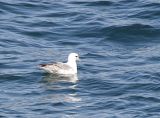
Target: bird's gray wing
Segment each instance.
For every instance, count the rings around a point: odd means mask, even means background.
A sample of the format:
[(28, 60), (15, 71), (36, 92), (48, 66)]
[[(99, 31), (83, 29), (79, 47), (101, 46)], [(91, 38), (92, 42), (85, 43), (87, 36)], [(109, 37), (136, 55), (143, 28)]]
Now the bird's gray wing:
[(72, 68), (68, 65), (68, 64), (60, 62), (58, 62), (52, 65), (59, 69), (68, 70)]
[(49, 71), (56, 73), (57, 73), (61, 70), (68, 70), (72, 69), (70, 66), (65, 63), (59, 62), (51, 64), (44, 64), (40, 65), (41, 67), (42, 68)]

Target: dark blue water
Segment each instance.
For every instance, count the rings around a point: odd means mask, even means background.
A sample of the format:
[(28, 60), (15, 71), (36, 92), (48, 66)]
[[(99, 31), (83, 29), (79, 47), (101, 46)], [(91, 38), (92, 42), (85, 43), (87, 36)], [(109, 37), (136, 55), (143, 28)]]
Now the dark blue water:
[[(91, 0), (87, 1), (83, 0), (1, 0), (0, 3), (0, 117), (5, 118), (93, 118), (160, 118), (160, 28), (160, 0), (154, 0)], [(56, 61), (65, 61), (69, 52), (76, 52), (80, 54), (81, 60), (78, 64), (78, 81), (74, 82), (63, 79), (61, 80), (53, 76), (45, 74), (37, 66), (42, 63), (48, 63)]]

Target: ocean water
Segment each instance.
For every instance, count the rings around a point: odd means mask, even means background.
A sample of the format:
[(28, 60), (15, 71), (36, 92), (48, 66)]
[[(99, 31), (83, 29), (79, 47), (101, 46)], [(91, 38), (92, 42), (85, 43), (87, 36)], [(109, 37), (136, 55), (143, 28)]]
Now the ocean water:
[[(0, 0), (0, 117), (3, 118), (99, 118), (160, 118), (160, 0), (69, 0)], [(78, 73), (77, 75), (78, 81), (73, 81), (68, 78), (58, 78), (53, 75), (46, 74), (37, 67), (42, 63), (49, 63), (59, 61), (66, 61), (67, 55), (71, 52), (75, 52), (79, 53), (81, 60), (78, 64)]]

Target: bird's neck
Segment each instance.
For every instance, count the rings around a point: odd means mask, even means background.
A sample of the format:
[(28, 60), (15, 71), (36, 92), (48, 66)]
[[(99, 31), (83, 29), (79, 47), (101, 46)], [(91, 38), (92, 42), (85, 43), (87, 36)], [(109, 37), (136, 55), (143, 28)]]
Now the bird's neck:
[(71, 67), (72, 67), (73, 70), (76, 75), (77, 72), (77, 64), (75, 60), (74, 61), (72, 60), (68, 60), (67, 64)]

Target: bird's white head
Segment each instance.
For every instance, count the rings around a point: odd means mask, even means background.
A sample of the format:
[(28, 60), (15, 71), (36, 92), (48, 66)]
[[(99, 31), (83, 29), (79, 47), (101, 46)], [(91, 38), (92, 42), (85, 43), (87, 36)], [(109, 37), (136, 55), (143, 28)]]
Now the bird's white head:
[(79, 55), (76, 53), (70, 53), (68, 57), (68, 61), (67, 64), (73, 68), (74, 73), (77, 73), (77, 66), (76, 61), (80, 60), (79, 59)]
[(79, 60), (79, 55), (76, 53), (70, 53), (68, 57), (68, 61), (74, 62)]

